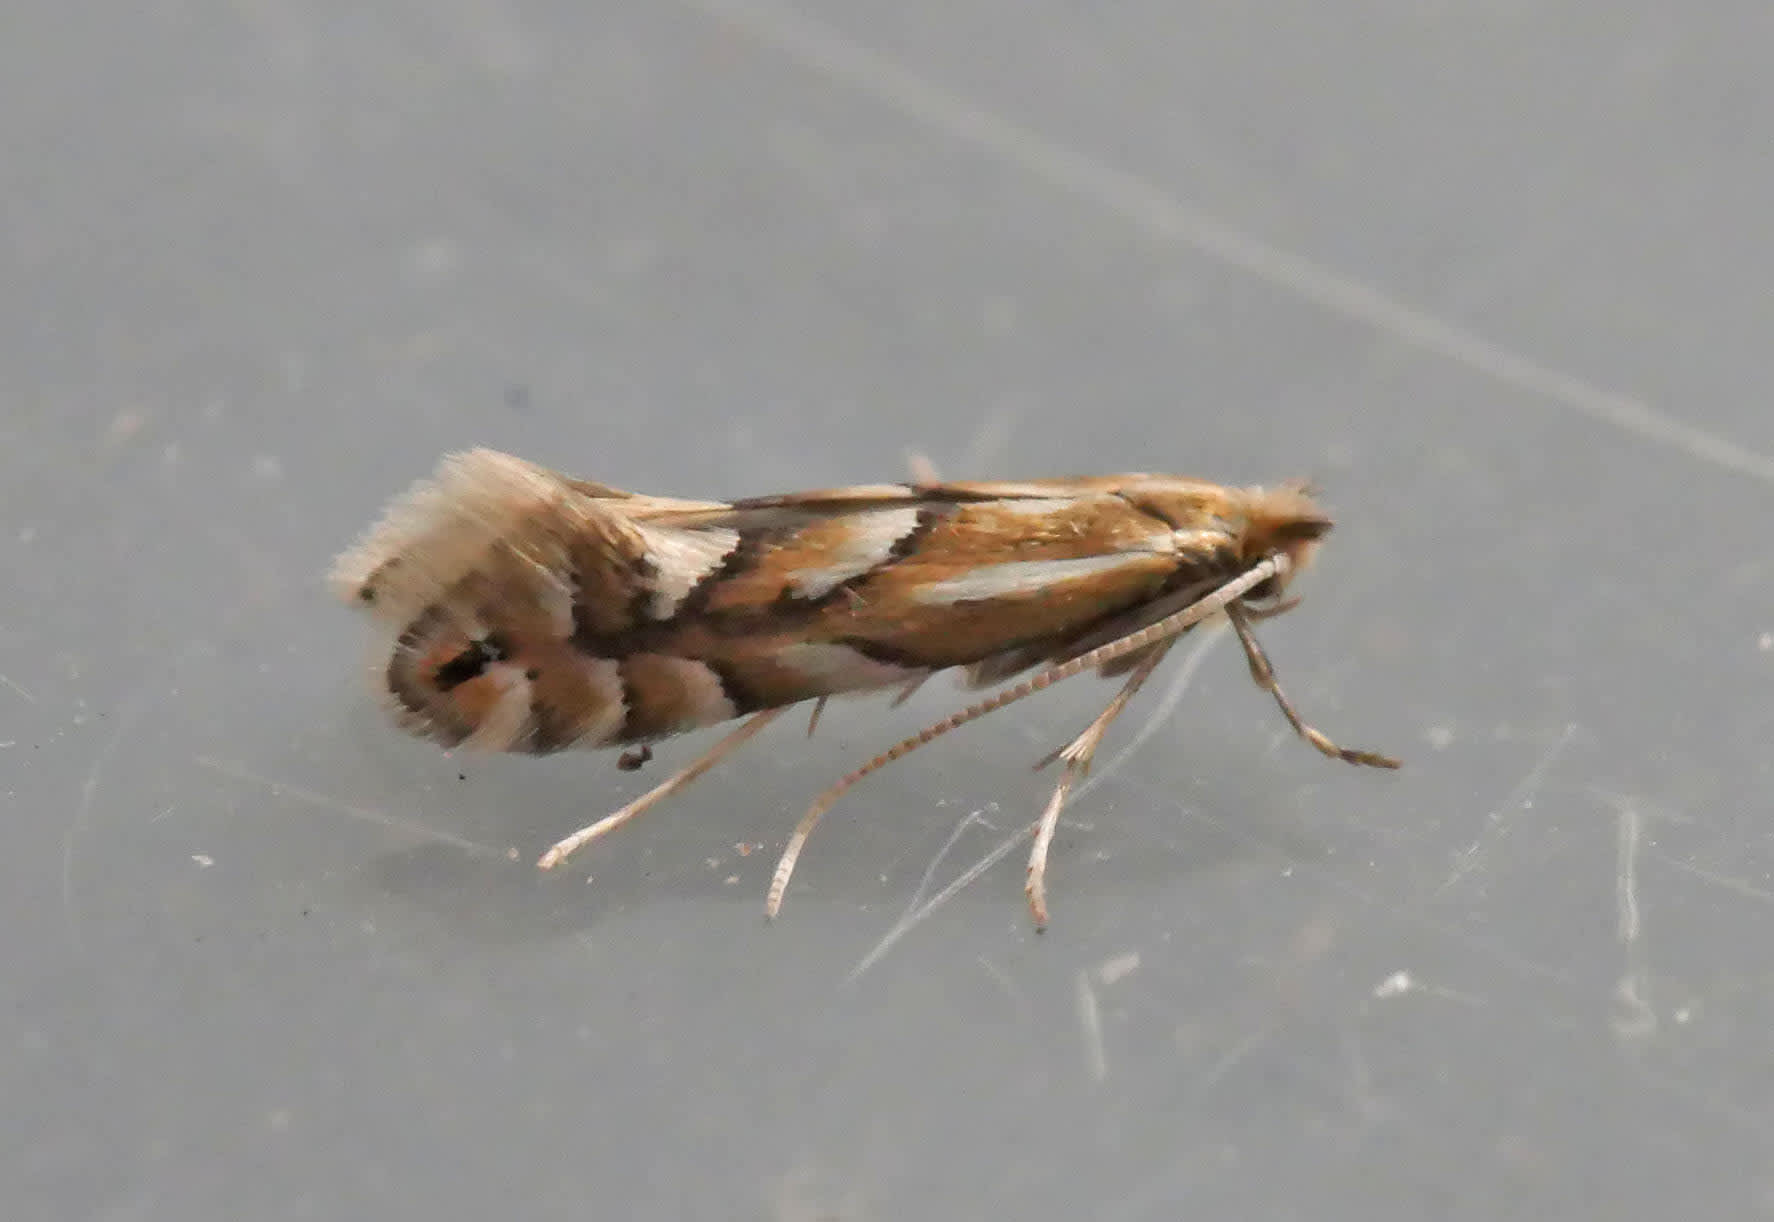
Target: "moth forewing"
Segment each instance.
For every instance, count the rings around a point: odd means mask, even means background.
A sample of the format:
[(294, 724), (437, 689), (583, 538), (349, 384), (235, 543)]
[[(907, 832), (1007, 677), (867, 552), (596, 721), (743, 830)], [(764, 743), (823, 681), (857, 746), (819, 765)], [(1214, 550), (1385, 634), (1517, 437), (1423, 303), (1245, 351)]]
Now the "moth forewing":
[(1042, 821), (1029, 871), (1029, 905), (1044, 925), (1043, 866), (1057, 812), (1109, 726), (1181, 632), (1222, 613), (1234, 623), (1257, 683), (1271, 692), (1295, 730), (1320, 750), (1356, 763), (1395, 768), (1388, 757), (1342, 749), (1298, 718), (1250, 630), (1250, 621), (1288, 609), (1284, 592), (1332, 524), (1301, 487), (1235, 488), (1170, 476), (1130, 475), (1019, 482), (876, 485), (723, 502), (644, 496), (561, 475), (511, 456), (483, 450), (447, 457), (433, 476), (394, 501), (379, 522), (333, 566), (331, 585), (393, 634), (375, 669), (397, 723), (449, 746), (536, 753), (583, 747), (639, 748), (690, 729), (748, 716), (744, 724), (664, 784), (554, 846), (541, 860), (545, 868), (691, 782), (794, 703), (886, 688), (906, 694), (936, 671), (954, 668), (976, 686), (1036, 674), (898, 744), (820, 795), (786, 846), (766, 907), (774, 915), (806, 834), (839, 793), (864, 776), (956, 727), (1085, 669), (1129, 677), (1103, 714), (1061, 753), (1066, 768)]

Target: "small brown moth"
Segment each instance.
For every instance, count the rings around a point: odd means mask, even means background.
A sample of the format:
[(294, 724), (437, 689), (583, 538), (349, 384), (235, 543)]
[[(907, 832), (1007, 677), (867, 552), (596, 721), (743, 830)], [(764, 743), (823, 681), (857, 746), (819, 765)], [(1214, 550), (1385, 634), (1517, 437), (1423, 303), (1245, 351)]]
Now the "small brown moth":
[(556, 844), (538, 863), (546, 869), (690, 783), (797, 702), (815, 701), (808, 733), (830, 695), (898, 688), (902, 699), (934, 672), (956, 667), (974, 688), (1035, 673), (900, 742), (822, 792), (790, 836), (768, 891), (766, 914), (775, 916), (803, 843), (824, 811), (861, 778), (957, 727), (1090, 668), (1126, 681), (1102, 713), (1071, 742), (1041, 762), (1064, 761), (1064, 770), (1038, 823), (1025, 888), (1037, 928), (1046, 926), (1045, 862), (1061, 809), (1110, 725), (1184, 632), (1207, 618), (1224, 615), (1243, 646), (1254, 682), (1271, 694), (1295, 732), (1324, 754), (1356, 764), (1396, 769), (1388, 756), (1340, 747), (1300, 718), (1280, 688), (1250, 625), (1296, 604), (1283, 594), (1332, 524), (1300, 487), (1234, 488), (1176, 477), (1139, 474), (997, 483), (916, 482), (807, 492), (724, 503), (645, 496), (567, 477), (499, 452), (477, 450), (446, 457), (433, 478), (414, 485), (334, 567), (330, 581), (341, 596), (370, 612), (392, 638), (376, 669), (392, 715), (405, 730), (453, 746), (542, 754), (577, 747), (627, 746), (623, 767), (640, 767), (655, 740), (747, 715), (732, 733), (656, 788)]

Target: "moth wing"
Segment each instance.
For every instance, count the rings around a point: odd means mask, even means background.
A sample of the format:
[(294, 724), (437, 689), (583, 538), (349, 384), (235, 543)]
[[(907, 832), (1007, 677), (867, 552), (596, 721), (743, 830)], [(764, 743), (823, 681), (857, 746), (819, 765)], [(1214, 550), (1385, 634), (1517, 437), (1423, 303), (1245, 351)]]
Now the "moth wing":
[(991, 501), (1074, 499), (1082, 495), (1106, 493), (1160, 478), (1139, 473), (1118, 475), (1003, 482), (977, 481), (858, 485), (739, 499), (723, 503), (672, 501), (666, 498), (647, 498), (650, 507), (631, 510), (637, 517), (685, 529), (724, 527), (741, 530), (798, 524), (867, 511), (920, 506), (937, 507)]
[(337, 593), (372, 614), (389, 632), (373, 666), (395, 720), (411, 732), (452, 745), (535, 751), (610, 741), (621, 733), (627, 709), (619, 658), (586, 651), (575, 642), (583, 634), (621, 635), (643, 620), (666, 618), (684, 592), (717, 564), (737, 539), (733, 530), (684, 530), (646, 525), (646, 514), (718, 510), (722, 504), (640, 496), (599, 484), (571, 480), (535, 464), (487, 449), (446, 456), (434, 474), (392, 501), (379, 522), (335, 562), (329, 580)]
[(607, 554), (624, 553), (639, 547), (639, 538), (623, 508), (632, 498), (619, 490), (570, 481), (543, 467), (493, 450), (478, 449), (445, 456), (431, 477), (418, 481), (388, 504), (380, 519), (335, 561), (327, 579), (335, 593), (395, 627), (408, 623), (457, 583), (498, 558), (528, 560), (542, 567), (554, 567), (565, 552), (588, 541)]

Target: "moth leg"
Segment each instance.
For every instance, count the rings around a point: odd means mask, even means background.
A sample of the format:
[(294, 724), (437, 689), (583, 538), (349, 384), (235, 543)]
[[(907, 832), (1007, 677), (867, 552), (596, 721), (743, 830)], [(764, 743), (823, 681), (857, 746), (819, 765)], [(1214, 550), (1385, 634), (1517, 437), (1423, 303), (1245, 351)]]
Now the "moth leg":
[(1037, 673), (928, 726), (891, 747), (830, 786), (815, 799), (792, 834), (778, 862), (766, 899), (766, 918), (777, 916), (787, 885), (806, 840), (822, 815), (850, 788), (873, 773), (947, 733), (1093, 668), (1098, 668), (1163, 641), (1174, 639), (1188, 628), (1223, 611), (1238, 598), (1270, 578), (1290, 571), (1285, 554), (1273, 554), (1200, 598), (1155, 621)]
[(1242, 610), (1249, 622), (1258, 622), (1272, 618), (1294, 609), (1301, 603), (1302, 599), (1297, 596), (1282, 600), (1272, 605), (1261, 608), (1244, 607)]
[(614, 812), (564, 838), (549, 849), (537, 863), (541, 869), (553, 869), (584, 845), (622, 826), (667, 797), (686, 786), (736, 750), (789, 706), (764, 710), (755, 714), (690, 764), (655, 787)]
[(820, 695), (816, 700), (809, 718), (807, 729), (807, 737), (811, 738), (814, 734), (829, 697)]
[(889, 707), (898, 707), (911, 697), (929, 678), (933, 672), (927, 672), (908, 681), (894, 697)]
[(1057, 828), (1060, 814), (1074, 784), (1088, 774), (1094, 754), (1109, 726), (1117, 718), (1167, 654), (1174, 642), (1174, 638), (1162, 642), (1134, 667), (1124, 684), (1101, 713), (1072, 741), (1044, 761), (1064, 760), (1065, 768), (1038, 823), (1027, 867), (1025, 893), (1037, 931), (1045, 930), (1048, 920), (1046, 902), (1045, 875), (1048, 852)]
[(1233, 602), (1225, 608), (1227, 616), (1238, 636), (1247, 658), (1252, 679), (1261, 688), (1271, 694), (1294, 731), (1324, 755), (1354, 764), (1395, 770), (1401, 766), (1398, 760), (1380, 753), (1340, 747), (1327, 736), (1302, 720), (1280, 687), (1272, 667), (1250, 627), (1247, 611)]

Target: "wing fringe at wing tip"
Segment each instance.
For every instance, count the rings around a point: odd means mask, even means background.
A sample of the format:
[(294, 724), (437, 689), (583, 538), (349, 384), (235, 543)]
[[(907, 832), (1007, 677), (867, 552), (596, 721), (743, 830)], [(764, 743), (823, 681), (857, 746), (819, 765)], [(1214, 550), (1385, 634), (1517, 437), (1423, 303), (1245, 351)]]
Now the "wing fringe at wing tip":
[[(362, 606), (370, 601), (371, 581), (379, 576), (387, 578), (400, 566), (412, 567), (416, 557), (429, 561), (409, 577), (412, 584), (424, 584), (423, 570), (444, 571), (455, 558), (478, 551), (507, 531), (519, 515), (559, 489), (562, 481), (544, 468), (496, 450), (478, 448), (446, 454), (430, 477), (420, 479), (389, 501), (378, 520), (334, 560), (326, 576), (327, 585), (341, 601)], [(394, 599), (385, 617), (398, 618), (409, 611), (411, 599)]]

